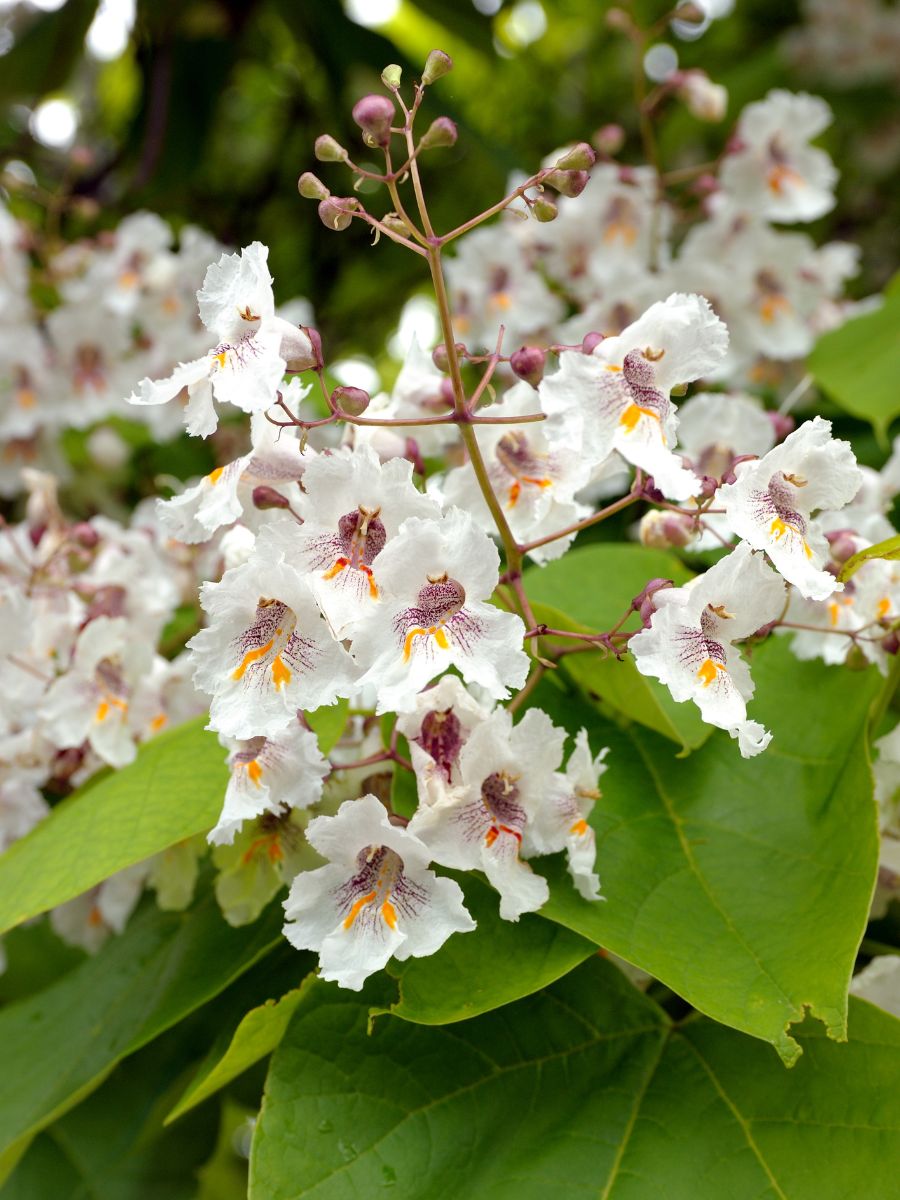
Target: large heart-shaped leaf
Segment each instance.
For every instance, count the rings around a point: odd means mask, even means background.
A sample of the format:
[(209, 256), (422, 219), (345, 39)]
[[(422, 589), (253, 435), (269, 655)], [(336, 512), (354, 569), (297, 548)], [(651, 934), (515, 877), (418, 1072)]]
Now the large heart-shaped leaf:
[[(587, 903), (574, 891), (559, 861), (550, 866), (551, 899), (542, 911), (655, 975), (707, 1015), (773, 1043), (788, 1062), (798, 1053), (787, 1025), (802, 1019), (806, 1006), (824, 1021), (832, 1037), (844, 1036), (846, 989), (866, 920), (877, 868), (877, 835), (865, 727), (872, 697), (883, 684), (875, 671), (858, 673), (794, 659), (785, 641), (760, 647), (751, 664), (758, 689), (751, 711), (774, 732), (771, 746), (753, 760), (740, 759), (735, 741), (718, 731), (702, 749), (684, 759), (675, 758), (670, 743), (642, 729), (589, 726), (594, 742), (611, 747), (601, 798), (590, 817), (598, 838), (597, 862), (606, 903)], [(547, 689), (536, 698), (572, 729), (590, 718), (559, 693)]]
[(900, 1097), (894, 1084), (900, 1064), (900, 1021), (854, 1000), (849, 1045), (831, 1044), (812, 1028), (801, 1032), (808, 1054), (789, 1074), (759, 1042), (696, 1017), (676, 1026), (613, 967), (594, 958), (546, 990), (507, 1008), (446, 1029), (384, 1021), (368, 1034), (368, 1005), (385, 991), (383, 980), (358, 999), (320, 982), (311, 987), (272, 1061), (251, 1158), (250, 1200), (354, 1200), (393, 1187), (404, 1200), (544, 1200), (548, 1193), (606, 1200), (713, 1200), (846, 1200), (851, 1196), (894, 1197), (900, 1170)]
[(227, 781), (225, 754), (215, 735), (203, 729), (204, 718), (198, 718), (159, 736), (141, 748), (135, 763), (86, 785), (55, 807), (49, 817), (0, 857), (0, 932), (78, 895), (118, 871), (151, 856), (184, 839), (211, 828), (220, 810)]
[[(602, 543), (576, 550), (542, 568), (528, 571), (525, 581), (530, 599), (534, 602), (537, 619), (552, 627), (594, 633), (611, 629), (627, 611), (631, 602), (653, 578), (667, 578), (680, 585), (690, 579), (690, 572), (672, 555), (640, 546)], [(603, 658), (600, 653), (575, 654), (566, 659), (566, 669), (585, 694), (691, 750), (703, 744), (711, 732), (693, 705), (675, 703), (667, 689), (654, 680), (639, 674), (632, 659)], [(623, 628), (639, 628), (637, 616), (633, 615)]]

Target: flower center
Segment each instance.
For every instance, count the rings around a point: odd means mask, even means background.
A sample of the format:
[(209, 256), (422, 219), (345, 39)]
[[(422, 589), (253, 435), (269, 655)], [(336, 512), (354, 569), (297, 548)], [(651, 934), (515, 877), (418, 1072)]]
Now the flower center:
[(291, 681), (293, 673), (302, 663), (303, 640), (295, 633), (297, 619), (292, 610), (278, 600), (260, 598), (252, 624), (234, 643), (241, 660), (230, 676), (235, 680), (251, 679), (262, 682), (270, 672), (272, 686), (279, 690)]
[(380, 508), (369, 509), (361, 505), (354, 511), (339, 518), (337, 540), (342, 552), (324, 575), (325, 580), (334, 578), (347, 568), (358, 570), (367, 576), (370, 596), (374, 599), (380, 594), (373, 577), (371, 563), (384, 547), (388, 536), (380, 517)]
[(461, 723), (451, 708), (443, 711), (434, 711), (427, 713), (422, 722), (419, 735), (415, 740), (430, 756), (449, 781), (451, 776), (451, 769), (458, 757), (462, 744)]
[(490, 774), (483, 782), (481, 788), (481, 797), (484, 807), (491, 819), (491, 824), (485, 836), (485, 842), (490, 847), (502, 833), (512, 835), (520, 844), (526, 817), (525, 811), (518, 802), (519, 794), (517, 783), (519, 777), (503, 771)]

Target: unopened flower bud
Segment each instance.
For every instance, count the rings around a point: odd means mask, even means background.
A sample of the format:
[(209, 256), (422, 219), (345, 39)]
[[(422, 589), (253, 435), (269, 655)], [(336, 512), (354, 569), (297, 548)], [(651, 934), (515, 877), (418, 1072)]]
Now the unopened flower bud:
[(428, 86), (451, 71), (453, 67), (453, 62), (450, 56), (443, 51), (436, 49), (431, 51), (427, 57), (421, 80), (422, 86)]
[(829, 532), (825, 535), (830, 547), (830, 556), (834, 563), (843, 564), (857, 552), (857, 540), (852, 530), (848, 529), (842, 529)]
[(410, 236), (410, 226), (400, 215), (395, 212), (390, 212), (381, 217), (381, 222), (387, 229), (406, 237)]
[(649, 581), (638, 595), (632, 600), (631, 609), (639, 613), (645, 627), (649, 624), (656, 607), (654, 599), (656, 593), (667, 588), (674, 587), (674, 581), (658, 577)]
[(556, 219), (558, 215), (558, 207), (555, 201), (546, 196), (539, 196), (532, 204), (530, 208), (531, 215), (538, 221), (542, 223), (547, 223)]
[(595, 132), (592, 139), (594, 146), (601, 155), (610, 156), (616, 155), (625, 143), (625, 130), (620, 124), (610, 123), (603, 126)]
[(890, 630), (881, 641), (881, 646), (884, 652), (890, 655), (896, 655), (900, 649), (900, 637), (896, 630)]
[(298, 191), (301, 196), (305, 198), (321, 201), (327, 200), (330, 196), (330, 193), (326, 186), (311, 172), (304, 172), (300, 177), (298, 181)]
[(657, 503), (665, 503), (665, 497), (662, 491), (656, 486), (655, 481), (652, 476), (648, 476), (644, 483), (642, 495), (646, 498)]
[(360, 203), (353, 198), (330, 197), (320, 202), (318, 209), (318, 214), (323, 224), (328, 228), (334, 231), (345, 231), (352, 222), (352, 213), (360, 209)]
[(845, 667), (853, 671), (864, 671), (869, 668), (870, 662), (861, 648), (858, 644), (853, 643), (847, 653), (844, 663)]
[(585, 142), (580, 142), (565, 153), (555, 164), (556, 169), (561, 170), (589, 171), (596, 162), (597, 155), (593, 148)]
[(100, 537), (95, 528), (87, 522), (78, 522), (70, 528), (69, 535), (70, 539), (85, 548), (92, 549), (99, 543)]
[(343, 147), (330, 135), (325, 134), (316, 138), (314, 145), (315, 156), (319, 161), (332, 162), (345, 162), (349, 156), (347, 150)]
[(510, 366), (516, 376), (535, 386), (540, 382), (543, 376), (546, 362), (546, 353), (542, 348), (534, 346), (523, 346), (512, 354), (510, 358)]
[(324, 358), (321, 337), (318, 331), (314, 328), (301, 326), (300, 329), (306, 335), (310, 342), (315, 360), (311, 363), (310, 369), (321, 370), (324, 365)]
[(714, 83), (703, 70), (689, 70), (680, 73), (677, 82), (676, 93), (693, 116), (700, 120), (708, 122), (718, 122), (724, 119), (727, 110), (728, 100), (727, 90), (724, 86)]
[(280, 509), (286, 509), (290, 507), (289, 500), (274, 488), (268, 485), (258, 485), (253, 489), (252, 500), (254, 507), (259, 510)]
[(733, 484), (736, 480), (735, 467), (743, 462), (750, 461), (757, 461), (758, 455), (743, 455), (734, 458), (728, 470), (722, 475), (722, 484)]
[(382, 72), (381, 77), (383, 84), (392, 91), (396, 91), (400, 86), (402, 75), (402, 69), (400, 65), (396, 64), (389, 64)]
[(455, 394), (452, 380), (447, 376), (440, 381), (439, 390), (440, 398), (448, 407), (452, 408), (455, 403)]
[(583, 337), (582, 344), (582, 352), (588, 355), (593, 354), (597, 346), (605, 340), (605, 335), (599, 332), (590, 332)]
[(122, 469), (129, 461), (131, 457), (131, 450), (126, 441), (113, 429), (107, 426), (97, 426), (86, 439), (86, 448), (93, 462), (104, 469), (113, 471)]
[(720, 189), (720, 184), (716, 176), (709, 173), (704, 173), (697, 178), (690, 187), (690, 192), (703, 198), (716, 194)]
[(449, 117), (443, 116), (435, 119), (420, 140), (421, 149), (443, 148), (452, 146), (457, 142), (458, 133), (456, 124)]
[(370, 146), (387, 146), (390, 140), (390, 127), (395, 115), (394, 103), (389, 98), (376, 94), (370, 94), (359, 100), (352, 110), (353, 119), (363, 132), (363, 140)]
[(339, 386), (331, 393), (331, 403), (334, 408), (352, 417), (361, 416), (369, 406), (370, 400), (369, 394), (361, 388), (350, 386)]
[[(440, 370), (445, 372), (449, 370), (449, 358), (445, 343), (439, 343), (432, 353), (432, 360), (435, 366)], [(463, 356), (466, 351), (465, 343), (459, 342), (454, 344), (458, 356)]]
[(705, 500), (711, 499), (716, 493), (719, 485), (716, 479), (705, 474), (702, 478), (702, 482), (700, 490), (698, 494), (698, 499)]
[(589, 176), (585, 170), (554, 170), (544, 176), (544, 183), (553, 188), (561, 194), (571, 198), (577, 196), (583, 191), (589, 180)]
[(692, 518), (685, 515), (666, 511), (652, 510), (642, 517), (639, 526), (639, 538), (643, 545), (660, 549), (682, 548), (688, 545), (697, 536)]
[(777, 443), (782, 441), (796, 428), (796, 421), (790, 414), (770, 411), (765, 413), (773, 428)]

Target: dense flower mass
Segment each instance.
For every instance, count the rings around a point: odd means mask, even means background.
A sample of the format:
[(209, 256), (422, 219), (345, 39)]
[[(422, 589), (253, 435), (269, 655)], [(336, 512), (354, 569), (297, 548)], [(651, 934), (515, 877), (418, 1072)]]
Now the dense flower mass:
[[(3, 296), (20, 325), (0, 335), (0, 430), (28, 461), (52, 459), (52, 433), (65, 422), (88, 426), (130, 405), (161, 436), (208, 436), (240, 413), (250, 414), (249, 442), (226, 441), (214, 467), (124, 526), (102, 517), (71, 523), (62, 515), (50, 475), (26, 471), (27, 517), (0, 537), (3, 672), (0, 848), (23, 836), (48, 813), (48, 798), (70, 791), (103, 764), (122, 768), (160, 729), (204, 711), (221, 741), (229, 772), (220, 818), (209, 832), (219, 905), (233, 926), (251, 922), (286, 884), (284, 934), (295, 947), (318, 953), (322, 978), (355, 990), (390, 961), (433, 955), (452, 935), (475, 929), (463, 888), (440, 870), (481, 871), (498, 894), (499, 917), (513, 923), (547, 905), (552, 889), (541, 858), (564, 853), (574, 904), (602, 900), (601, 775), (625, 769), (581, 728), (570, 738), (541, 706), (542, 689), (573, 652), (623, 659), (734, 739), (743, 758), (764, 753), (773, 736), (753, 715), (752, 654), (773, 632), (789, 637), (796, 658), (841, 663), (854, 651), (886, 674), (899, 645), (900, 571), (868, 549), (893, 533), (886, 514), (900, 487), (899, 448), (882, 473), (863, 467), (826, 419), (793, 415), (806, 390), (801, 363), (820, 333), (844, 321), (843, 285), (856, 269), (855, 249), (779, 228), (814, 220), (833, 207), (837, 172), (814, 140), (831, 119), (823, 100), (778, 90), (744, 109), (695, 210), (678, 212), (652, 167), (625, 167), (582, 144), (557, 153), (531, 178), (515, 177), (498, 225), (413, 238), (408, 218), (371, 216), (360, 200), (335, 197), (313, 175), (300, 178), (332, 232), (362, 221), (431, 260), (443, 341), (432, 349), (413, 340), (390, 393), (334, 386), (318, 332), (278, 311), (264, 244), (228, 254), (196, 231), (183, 231), (176, 253), (168, 226), (148, 213), (128, 218), (107, 242), (79, 245), (53, 259), (54, 301), (38, 314), (28, 300), (30, 265), (13, 218), (0, 209)], [(648, 578), (619, 620), (582, 626), (532, 602), (528, 589), (593, 526), (632, 506), (641, 543), (690, 556), (682, 582)], [(187, 904), (203, 845), (194, 838), (163, 857), (130, 867), (53, 912), (61, 936), (93, 950), (124, 923), (148, 884), (164, 907)], [(879, 741), (887, 879), (896, 888), (895, 737)], [(723, 99), (703, 72), (684, 72), (672, 91), (703, 119), (721, 119)], [(354, 109), (370, 150), (390, 142), (392, 101)], [(179, 606), (194, 610), (186, 652), (171, 651), (169, 630)], [(91, 296), (104, 306), (103, 341), (84, 312)], [(444, 276), (442, 250), (460, 236)]]

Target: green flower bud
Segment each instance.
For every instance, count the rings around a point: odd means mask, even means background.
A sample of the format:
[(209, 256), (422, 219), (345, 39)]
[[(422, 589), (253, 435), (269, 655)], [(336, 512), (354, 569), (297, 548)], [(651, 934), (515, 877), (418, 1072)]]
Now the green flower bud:
[(383, 84), (392, 91), (396, 91), (400, 85), (402, 74), (402, 67), (396, 64), (390, 64), (384, 68), (381, 77)]
[(422, 86), (428, 86), (443, 76), (449, 73), (453, 68), (453, 62), (449, 55), (438, 49), (430, 51), (426, 61), (421, 80)]
[(315, 175), (310, 172), (304, 172), (300, 177), (298, 181), (298, 190), (301, 196), (305, 198), (321, 201), (327, 200), (330, 194), (328, 190), (325, 186)]
[(316, 158), (320, 161), (329, 161), (342, 162), (347, 160), (349, 154), (331, 135), (321, 135), (315, 141), (314, 150)]
[(558, 208), (555, 202), (547, 196), (542, 196), (537, 198), (531, 206), (530, 211), (533, 217), (541, 223), (545, 223), (555, 220), (558, 215)]
[(596, 161), (596, 153), (591, 146), (582, 141), (573, 147), (557, 161), (555, 165), (557, 170), (570, 170), (585, 171), (590, 170)]
[(452, 146), (456, 143), (458, 135), (457, 128), (454, 122), (447, 117), (438, 117), (431, 125), (422, 137), (420, 143), (422, 149), (444, 148)]

